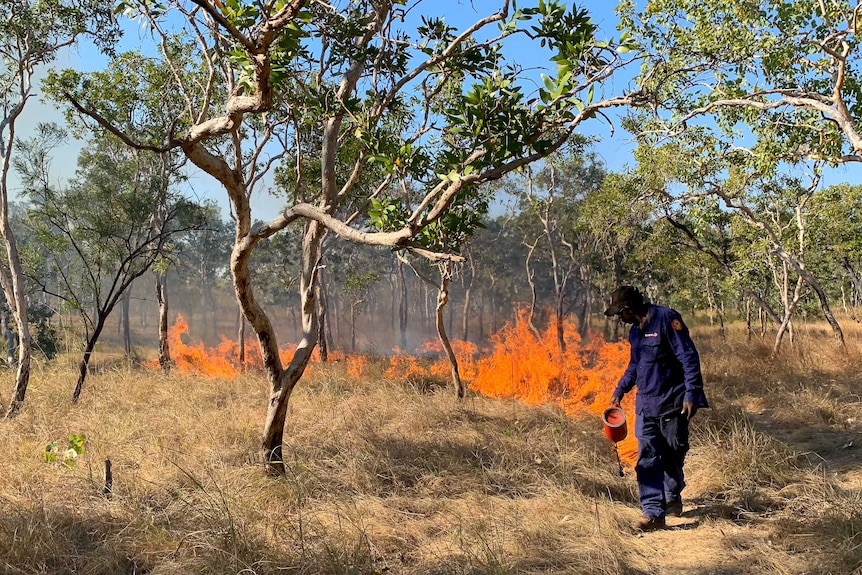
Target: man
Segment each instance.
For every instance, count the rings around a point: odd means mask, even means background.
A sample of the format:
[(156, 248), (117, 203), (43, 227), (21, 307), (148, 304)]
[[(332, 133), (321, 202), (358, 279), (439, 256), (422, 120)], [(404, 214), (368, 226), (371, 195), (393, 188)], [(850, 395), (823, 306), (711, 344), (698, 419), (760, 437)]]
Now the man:
[(623, 323), (632, 324), (629, 334), (631, 349), (630, 361), (611, 398), (611, 405), (618, 406), (624, 395), (637, 385), (635, 435), (638, 442), (638, 459), (635, 467), (643, 515), (634, 524), (635, 529), (643, 531), (665, 528), (665, 516), (678, 516), (682, 514), (681, 493), (685, 485), (683, 467), (688, 448), (689, 422), (699, 408), (708, 406), (704, 392), (698, 352), (679, 313), (670, 308), (646, 303), (640, 291), (632, 286), (621, 286), (612, 293), (605, 316), (618, 316)]

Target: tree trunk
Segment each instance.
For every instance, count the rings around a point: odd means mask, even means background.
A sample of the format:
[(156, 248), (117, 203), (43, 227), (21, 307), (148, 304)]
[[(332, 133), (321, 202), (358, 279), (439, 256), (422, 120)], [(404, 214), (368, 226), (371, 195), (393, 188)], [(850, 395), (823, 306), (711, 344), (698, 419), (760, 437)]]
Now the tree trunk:
[(782, 341), (785, 334), (790, 331), (792, 339), (792, 327), (791, 322), (802, 293), (802, 287), (804, 282), (803, 278), (799, 276), (792, 296), (790, 296), (789, 287), (785, 276), (784, 286), (782, 289), (782, 299), (784, 302), (784, 315), (777, 331), (773, 347), (770, 358), (775, 358), (779, 352)]
[(399, 278), (400, 294), (398, 313), (399, 321), (400, 344), (402, 351), (406, 351), (408, 343), (407, 337), (408, 315), (408, 295), (404, 270), (404, 266), (403, 262), (399, 261), (397, 267), (398, 274)]
[(246, 342), (246, 321), (240, 310), (238, 321), (239, 325), (237, 332), (238, 350), (238, 357), (239, 369), (242, 373), (245, 371), (246, 361), (246, 352), (245, 348)]
[(849, 259), (845, 257), (842, 262), (842, 266), (845, 270), (854, 286), (857, 294), (862, 294), (862, 280), (856, 272), (849, 260)]
[(562, 294), (558, 294), (557, 298), (555, 314), (555, 326), (556, 336), (558, 344), (558, 348), (561, 354), (565, 354), (566, 348), (564, 322), (564, 310), (563, 308), (564, 304)]
[[(324, 231), (316, 221), (307, 223), (302, 244), (300, 287), (302, 337), (287, 368), (282, 370), (272, 326), (259, 307), (253, 308), (247, 305), (253, 301), (247, 267), (235, 283), (238, 297), (242, 298), (244, 312), (257, 333), (264, 359), (264, 363), (271, 385), (268, 410), (263, 433), (262, 445), (265, 461), (270, 471), (283, 474), (285, 470), (283, 458), (283, 441), (288, 402), (293, 389), (301, 378), (311, 358), (313, 350), (317, 343), (318, 329), (314, 288), (320, 256), (320, 244)], [(236, 258), (232, 256), (232, 269), (237, 269)]]
[(837, 345), (841, 347), (845, 347), (845, 341), (842, 329), (841, 328), (828, 303), (827, 297), (822, 287), (818, 281), (813, 284), (809, 284), (818, 296), (822, 313), (829, 324), (833, 332), (833, 337)]
[(436, 328), (440, 340), (451, 366), (452, 381), (456, 389), (457, 397), (462, 400), (466, 394), (466, 388), (460, 376), (458, 364), (456, 356), (452, 348), (445, 329), (443, 311), (448, 301), (448, 291), (449, 281), (448, 274), (444, 273), (438, 292), (436, 308)]
[(394, 348), (395, 345), (395, 339), (397, 332), (397, 322), (398, 308), (397, 299), (398, 285), (397, 277), (391, 273), (386, 275), (390, 290), (390, 299), (388, 313), (389, 311), (389, 331)]
[(716, 316), (720, 326), (719, 331), (720, 337), (724, 340), (726, 337), (723, 312), (715, 297), (714, 291), (712, 285), (711, 277), (707, 267), (706, 276), (706, 286), (707, 298), (710, 309), (710, 326), (714, 325), (714, 320)]
[(326, 336), (327, 316), (327, 300), (323, 283), (323, 278), (318, 276), (315, 286), (317, 301), (318, 325), (318, 340), (320, 359), (322, 363), (328, 362), (328, 348)]
[(533, 272), (530, 265), (530, 261), (538, 243), (538, 239), (532, 246), (528, 245), (529, 249), (525, 260), (526, 276), (529, 287), (530, 288), (531, 298), (528, 316), (528, 325), (531, 332), (535, 335), (537, 339), (541, 338), (540, 333), (535, 324), (535, 319), (537, 300), (537, 295)]
[(132, 345), (131, 346), (130, 323), (130, 311), (131, 289), (127, 289), (124, 293), (122, 298), (121, 315), (121, 321), (123, 345), (125, 355), (127, 358), (131, 357)]
[(155, 274), (156, 285), (155, 283), (158, 306), (159, 344), (159, 365), (164, 373), (169, 373), (171, 366), (171, 359), (170, 348), (168, 340), (169, 318), (169, 306), (165, 272), (157, 271)]
[(423, 295), (423, 301), (424, 311), (423, 326), (427, 327), (430, 323), (431, 318), (430, 305), (431, 297), (429, 291), (428, 286), (423, 283), (423, 287), (422, 291)]
[(480, 295), (480, 299), (478, 307), (477, 319), (478, 329), (478, 341), (483, 343), (485, 336), (484, 323), (484, 319), (485, 307), (487, 303), (487, 292), (483, 290), (480, 290), (479, 295)]
[(798, 259), (791, 256), (784, 249), (777, 249), (778, 255), (789, 264), (792, 269), (814, 290), (818, 297), (822, 313), (829, 324), (833, 332), (833, 337), (839, 347), (845, 347), (845, 342), (843, 332), (828, 303), (827, 297), (821, 285), (808, 271), (805, 267)]
[(8, 221), (8, 208), (4, 185), (0, 209), (0, 232), (3, 236), (9, 268), (0, 272), (0, 279), (18, 331), (18, 355), (15, 385), (5, 418), (13, 418), (21, 409), (25, 400), (27, 388), (29, 383), (32, 353), (32, 341), (27, 314), (27, 304), (22, 269), (17, 244)]
[(89, 364), (96, 344), (104, 327), (106, 315), (99, 314), (98, 319), (93, 332), (86, 342), (85, 349), (79, 364), (79, 374), (75, 389), (72, 396), (72, 403), (77, 403), (80, 397), (85, 380), (88, 374)]
[(750, 342), (752, 338), (752, 313), (751, 298), (746, 296), (745, 303), (746, 325), (747, 342)]
[(468, 250), (467, 254), (469, 265), (470, 274), (469, 281), (465, 282), (465, 291), (464, 302), (462, 312), (462, 340), (466, 342), (469, 338), (469, 326), (471, 298), (476, 275), (476, 269), (474, 260), (472, 256), (472, 252)]
[[(454, 331), (454, 306), (448, 306), (447, 323), (447, 333), (450, 333)], [(435, 327), (436, 325), (436, 318), (435, 320)], [(439, 293), (438, 296), (439, 298)], [(448, 296), (447, 299), (448, 301)]]
[[(335, 325), (335, 333), (334, 340), (337, 344), (337, 348), (343, 348), (342, 321), (340, 290), (336, 287), (333, 291), (331, 301), (330, 317), (332, 321), (330, 323)], [(297, 328), (297, 323), (295, 320), (295, 331), (300, 334), (300, 329)]]
[(6, 364), (10, 367), (16, 365), (17, 336), (11, 327), (12, 321), (11, 312), (8, 307), (3, 307), (2, 324), (6, 345)]
[(350, 309), (351, 335), (351, 341), (350, 348), (352, 353), (356, 353), (356, 324), (357, 310), (360, 302), (356, 301), (352, 301)]
[(462, 340), (466, 342), (469, 337), (469, 322), (472, 287), (468, 287), (465, 291), (464, 301), (462, 311)]
[(766, 314), (763, 308), (759, 306), (758, 310), (760, 330), (760, 335), (761, 339), (765, 337), (766, 331)]
[(577, 313), (578, 331), (582, 341), (585, 341), (589, 334), (590, 322), (591, 292), (590, 286), (591, 284), (591, 278), (586, 266), (581, 265), (579, 268), (579, 275), (583, 296)]

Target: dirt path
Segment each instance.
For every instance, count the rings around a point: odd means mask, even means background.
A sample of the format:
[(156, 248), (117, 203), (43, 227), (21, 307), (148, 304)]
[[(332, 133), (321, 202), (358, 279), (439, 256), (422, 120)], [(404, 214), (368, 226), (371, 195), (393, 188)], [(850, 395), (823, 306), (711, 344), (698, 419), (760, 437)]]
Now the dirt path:
[(704, 506), (687, 506), (682, 518), (668, 518), (668, 529), (637, 535), (638, 545), (637, 559), (632, 562), (636, 570), (653, 575), (735, 575), (751, 572), (753, 564), (763, 563), (764, 556), (773, 558), (775, 565), (782, 565), (782, 572), (793, 573), (802, 573), (806, 571), (806, 566), (803, 558), (790, 555), (773, 547), (770, 537), (771, 530), (767, 524), (755, 521), (743, 522), (710, 517), (713, 511)]
[(682, 517), (668, 519), (668, 529), (638, 536), (643, 547), (639, 559), (644, 563), (636, 567), (647, 573), (658, 575), (727, 575), (739, 573), (738, 552), (733, 550), (737, 541), (755, 541), (763, 538), (756, 530), (744, 527), (727, 520), (714, 520), (703, 517), (692, 516), (689, 511)]
[[(685, 494), (692, 498), (685, 501), (683, 517), (667, 519), (668, 529), (636, 535), (637, 547), (632, 565), (639, 572), (652, 575), (734, 575), (763, 572), (768, 573), (797, 574), (817, 572), (817, 564), (806, 550), (818, 527), (810, 527), (794, 532), (789, 526), (800, 523), (787, 520), (792, 511), (785, 509), (771, 514), (746, 513), (715, 503), (712, 494), (697, 489), (696, 485), (687, 487)], [(818, 456), (829, 473), (832, 484), (848, 492), (862, 493), (862, 466), (860, 462), (860, 450), (849, 446), (859, 445), (862, 438), (856, 433), (837, 438), (829, 436), (825, 442), (819, 437), (809, 445), (827, 457)], [(635, 520), (639, 515), (637, 510), (632, 510), (631, 520)], [(772, 430), (777, 435), (782, 435), (786, 430)]]

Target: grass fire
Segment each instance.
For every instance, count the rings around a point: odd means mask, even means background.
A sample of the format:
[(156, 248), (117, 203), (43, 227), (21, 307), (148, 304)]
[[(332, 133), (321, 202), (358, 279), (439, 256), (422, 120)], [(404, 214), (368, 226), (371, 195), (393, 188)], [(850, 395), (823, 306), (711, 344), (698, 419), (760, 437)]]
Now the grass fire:
[[(171, 329), (175, 367), (170, 373), (120, 362), (97, 372), (80, 405), (69, 405), (67, 394), (72, 364), (61, 361), (36, 372), (30, 409), (5, 424), (2, 447), (7, 456), (0, 488), (0, 555), (7, 573), (190, 573), (599, 573), (702, 573), (704, 563), (732, 573), (850, 573), (862, 564), (859, 443), (858, 348), (845, 357), (825, 347), (810, 355), (786, 354), (778, 364), (763, 360), (769, 342), (747, 342), (741, 330), (722, 335), (709, 326), (695, 328), (714, 407), (698, 414), (689, 465), (688, 512), (665, 532), (636, 537), (626, 526), (638, 508), (629, 443), (623, 450), (627, 474), (619, 478), (610, 442), (603, 434), (598, 416), (628, 359), (627, 345), (594, 336), (584, 341), (567, 325), (567, 354), (559, 355), (556, 333), (531, 331), (523, 314), (494, 336), (485, 350), (459, 343), (455, 347), (471, 392), (465, 401), (455, 399), (442, 353), (431, 345), (414, 354), (331, 354), (330, 361), (313, 363), (307, 384), (296, 389), (285, 437), (286, 476), (274, 481), (257, 463), (266, 385), (250, 343), (244, 368), (237, 365), (237, 344), (226, 339), (213, 348), (192, 342), (182, 318)], [(49, 443), (64, 445), (69, 436), (81, 442), (83, 451), (70, 466), (41, 457)], [(105, 495), (104, 461), (111, 460), (113, 488)]]

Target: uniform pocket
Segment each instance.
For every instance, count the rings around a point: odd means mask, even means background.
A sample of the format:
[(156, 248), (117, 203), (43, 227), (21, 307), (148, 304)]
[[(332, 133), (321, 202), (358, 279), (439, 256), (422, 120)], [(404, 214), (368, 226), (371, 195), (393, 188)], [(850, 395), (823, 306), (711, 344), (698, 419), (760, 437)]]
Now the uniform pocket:
[(678, 452), (686, 453), (689, 447), (689, 431), (688, 420), (681, 414), (666, 415), (661, 417), (661, 422), (662, 434), (670, 448)]

